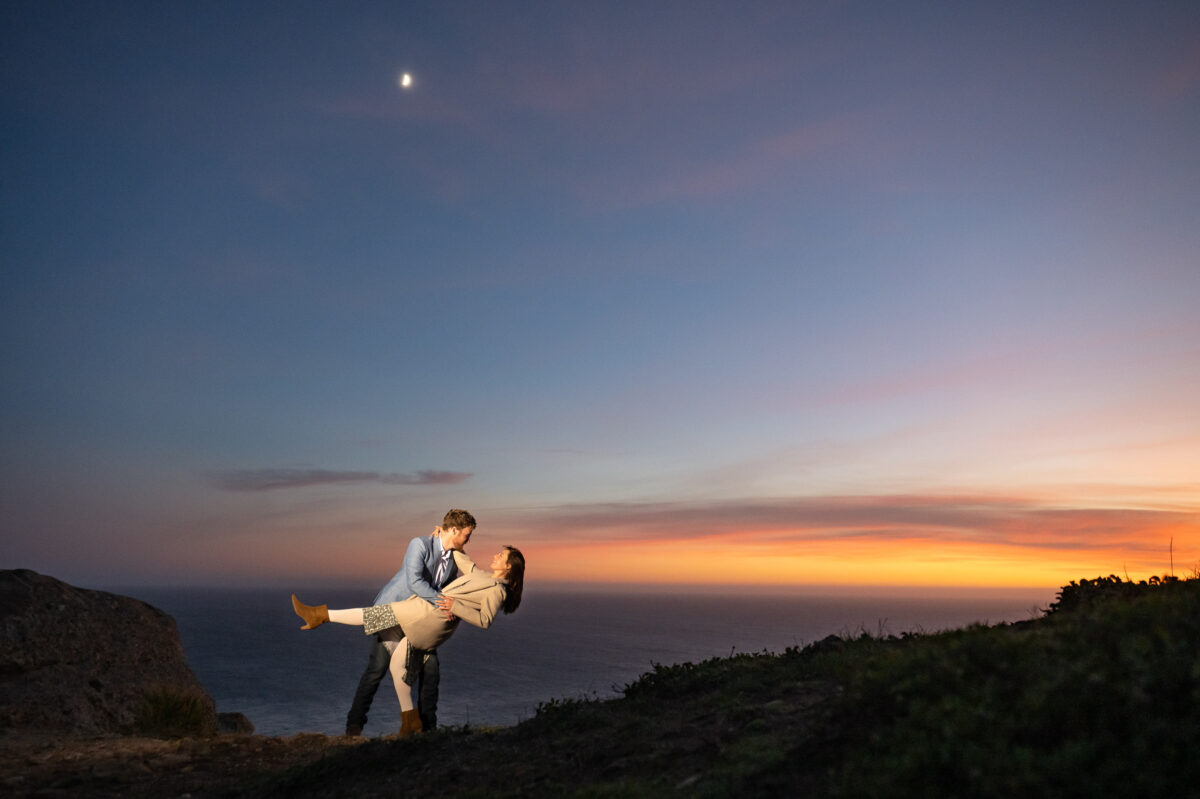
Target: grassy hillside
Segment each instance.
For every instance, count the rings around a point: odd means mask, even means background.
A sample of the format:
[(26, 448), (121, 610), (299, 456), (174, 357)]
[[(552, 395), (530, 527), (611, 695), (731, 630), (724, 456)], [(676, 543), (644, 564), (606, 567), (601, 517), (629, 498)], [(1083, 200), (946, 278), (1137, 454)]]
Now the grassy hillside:
[(256, 788), (260, 796), (628, 796), (830, 796), (861, 797), (1200, 796), (1200, 580), (1167, 579), (1135, 584), (1112, 577), (1066, 585), (1042, 618), (1012, 625), (978, 626), (948, 633), (894, 637), (830, 638), (802, 649), (656, 668), (625, 688), (623, 699), (551, 702), (523, 724), (498, 730), (445, 730), (404, 741), (379, 741), (340, 751)]

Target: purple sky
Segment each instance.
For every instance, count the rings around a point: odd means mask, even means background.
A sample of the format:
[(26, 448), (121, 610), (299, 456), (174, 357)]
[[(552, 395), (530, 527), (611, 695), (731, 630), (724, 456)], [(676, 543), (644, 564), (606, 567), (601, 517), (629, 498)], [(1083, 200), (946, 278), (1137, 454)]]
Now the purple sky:
[[(1068, 534), (1161, 554), (1170, 535), (1180, 563), (1200, 560), (1200, 5), (1193, 2), (688, 2), (672, 3), (9, 3), (0, 11), (3, 389), (0, 393), (1, 568), (28, 567), (81, 583), (257, 581), (299, 574), (384, 579), (395, 569), (348, 556), (428, 530), (450, 506), (468, 507), (480, 518), (483, 543), (519, 542), (563, 570), (564, 544), (610, 543), (614, 527), (670, 542), (684, 532), (735, 542), (759, 522), (782, 532), (809, 522), (778, 508), (858, 505), (831, 537), (896, 539), (874, 507), (954, 509), (953, 538), (996, 534), (974, 496), (1012, 503), (1015, 512), (1104, 514), (1105, 527), (1070, 524)], [(1122, 562), (1062, 560), (1062, 583), (1091, 567), (1120, 572)], [(1156, 523), (1120, 527), (1111, 515), (1150, 514)], [(562, 573), (572, 579), (610, 579), (599, 567)]]

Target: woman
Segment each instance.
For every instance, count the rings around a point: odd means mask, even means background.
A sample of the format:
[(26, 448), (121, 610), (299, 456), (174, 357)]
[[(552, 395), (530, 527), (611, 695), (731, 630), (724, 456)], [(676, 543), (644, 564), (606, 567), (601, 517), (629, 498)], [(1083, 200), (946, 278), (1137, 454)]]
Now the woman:
[(453, 633), (461, 619), (484, 629), (489, 628), (498, 610), (507, 614), (515, 612), (521, 601), (525, 560), (520, 550), (506, 545), (492, 560), (490, 572), (479, 567), (460, 551), (454, 553), (461, 575), (443, 588), (435, 606), (415, 594), (403, 601), (373, 607), (328, 610), (326, 606), (306, 606), (292, 594), (293, 609), (305, 622), (303, 630), (313, 629), (326, 621), (363, 627), (366, 634), (383, 633), (384, 642), (391, 652), (390, 668), (402, 712), (399, 736), (404, 737), (422, 730), (419, 714), (414, 708), (411, 691), (416, 675), (408, 671), (409, 649), (426, 651), (435, 649)]

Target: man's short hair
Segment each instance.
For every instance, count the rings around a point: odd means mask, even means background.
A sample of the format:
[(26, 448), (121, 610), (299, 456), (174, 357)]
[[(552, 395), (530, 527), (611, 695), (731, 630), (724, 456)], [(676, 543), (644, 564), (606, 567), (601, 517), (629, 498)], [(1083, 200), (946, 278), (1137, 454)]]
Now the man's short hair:
[(455, 528), (463, 529), (477, 527), (476, 521), (472, 514), (465, 510), (461, 509), (452, 509), (445, 514), (441, 525), (444, 529)]

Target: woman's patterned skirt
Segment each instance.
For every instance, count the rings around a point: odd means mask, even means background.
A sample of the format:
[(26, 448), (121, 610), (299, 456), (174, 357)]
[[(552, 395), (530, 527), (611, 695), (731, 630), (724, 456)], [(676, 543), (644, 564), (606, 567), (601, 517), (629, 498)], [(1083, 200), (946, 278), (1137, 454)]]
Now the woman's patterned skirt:
[(364, 623), (364, 633), (370, 635), (398, 625), (398, 621), (390, 604), (369, 607), (363, 609)]

